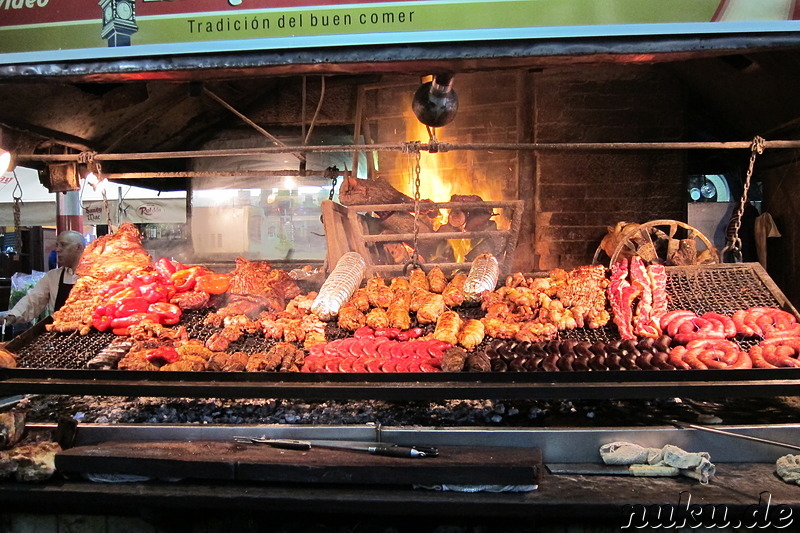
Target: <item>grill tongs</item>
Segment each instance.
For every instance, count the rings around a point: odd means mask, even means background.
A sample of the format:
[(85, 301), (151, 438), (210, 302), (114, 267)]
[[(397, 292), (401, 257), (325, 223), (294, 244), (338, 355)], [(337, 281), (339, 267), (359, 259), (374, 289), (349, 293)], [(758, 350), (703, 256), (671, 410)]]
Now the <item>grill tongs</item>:
[(262, 437), (234, 436), (234, 440), (238, 443), (247, 444), (264, 444), (275, 448), (306, 451), (316, 447), (322, 448), (339, 449), (368, 453), (374, 455), (408, 458), (422, 458), (438, 456), (438, 448), (434, 447), (411, 445), (400, 445), (388, 443), (359, 441), (333, 440), (311, 440), (277, 439)]

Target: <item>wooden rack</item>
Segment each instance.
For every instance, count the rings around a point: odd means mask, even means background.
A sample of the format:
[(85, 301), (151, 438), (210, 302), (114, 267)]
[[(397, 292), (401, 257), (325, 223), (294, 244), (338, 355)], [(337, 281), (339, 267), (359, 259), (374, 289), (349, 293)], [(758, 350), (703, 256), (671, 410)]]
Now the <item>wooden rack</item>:
[[(412, 242), (414, 238), (413, 233), (371, 235), (369, 231), (366, 214), (377, 212), (409, 212), (414, 210), (413, 204), (382, 204), (345, 206), (329, 200), (322, 202), (322, 213), (327, 245), (326, 267), (329, 272), (344, 253), (351, 251), (359, 252), (367, 262), (367, 277), (377, 273), (384, 275), (402, 275), (405, 264), (381, 264), (380, 255), (377, 250), (377, 246), (385, 243)], [(503, 208), (510, 209), (511, 226), (508, 230), (418, 233), (417, 238), (419, 242), (426, 241), (453, 239), (473, 239), (489, 237), (495, 237), (503, 241), (502, 253), (496, 254), (502, 273), (509, 273), (513, 260), (513, 253), (516, 247), (523, 213), (523, 201), (484, 201), (478, 205), (462, 202), (424, 203), (424, 209), (473, 208)], [(447, 272), (458, 269), (469, 269), (471, 262), (430, 262), (423, 266), (438, 266)]]

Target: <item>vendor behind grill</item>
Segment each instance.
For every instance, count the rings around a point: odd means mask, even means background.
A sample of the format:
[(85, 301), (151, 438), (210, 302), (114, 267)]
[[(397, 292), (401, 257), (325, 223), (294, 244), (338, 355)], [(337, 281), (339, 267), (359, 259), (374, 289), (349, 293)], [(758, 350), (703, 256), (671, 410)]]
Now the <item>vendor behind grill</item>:
[(58, 235), (55, 248), (59, 267), (47, 272), (12, 309), (6, 312), (0, 312), (0, 323), (12, 324), (29, 322), (47, 308), (50, 314), (62, 307), (78, 277), (75, 272), (85, 246), (85, 242), (82, 234), (76, 231), (64, 231)]

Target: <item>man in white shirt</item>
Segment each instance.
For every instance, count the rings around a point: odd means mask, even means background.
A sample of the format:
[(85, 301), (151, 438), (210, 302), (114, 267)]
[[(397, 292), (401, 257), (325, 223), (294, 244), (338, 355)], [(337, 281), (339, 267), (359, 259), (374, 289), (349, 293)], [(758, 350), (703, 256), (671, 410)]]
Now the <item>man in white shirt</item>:
[(59, 268), (48, 271), (10, 311), (0, 313), (0, 323), (13, 324), (18, 322), (25, 323), (38, 316), (46, 307), (50, 313), (62, 307), (78, 277), (75, 272), (85, 246), (85, 242), (82, 234), (76, 231), (64, 231), (58, 235), (56, 242), (56, 250)]

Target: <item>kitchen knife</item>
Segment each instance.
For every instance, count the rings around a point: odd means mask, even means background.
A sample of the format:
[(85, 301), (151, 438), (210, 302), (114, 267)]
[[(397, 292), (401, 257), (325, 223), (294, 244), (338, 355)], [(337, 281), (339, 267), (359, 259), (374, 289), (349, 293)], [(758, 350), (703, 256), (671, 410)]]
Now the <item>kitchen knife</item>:
[(277, 448), (296, 450), (309, 450), (315, 447), (337, 449), (362, 452), (384, 456), (410, 458), (417, 458), (434, 457), (438, 455), (438, 449), (434, 447), (417, 446), (413, 445), (408, 446), (384, 443), (357, 441), (329, 440), (311, 440), (277, 439), (250, 437), (233, 437), (238, 442), (244, 442), (262, 444)]

